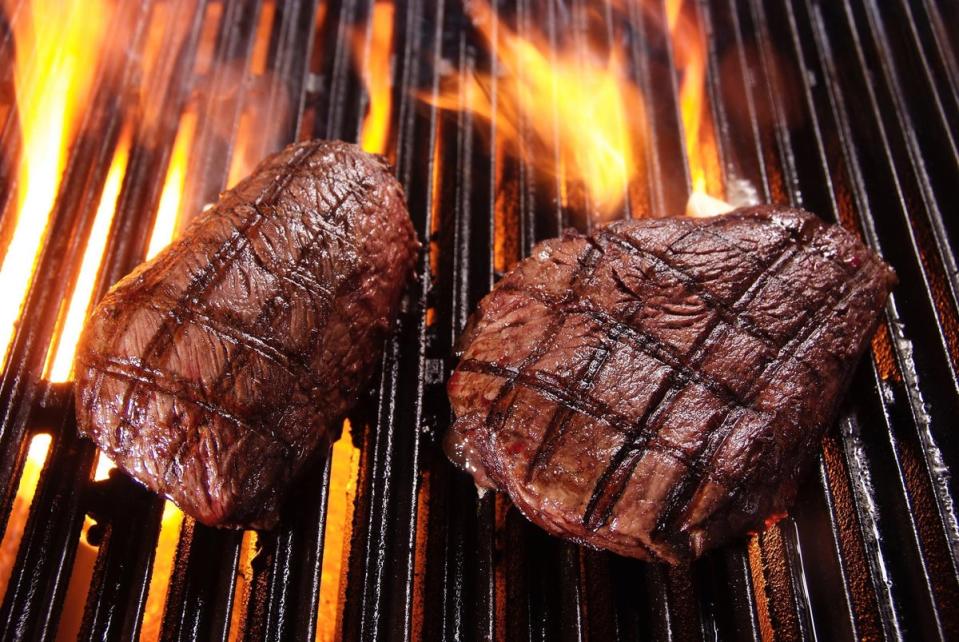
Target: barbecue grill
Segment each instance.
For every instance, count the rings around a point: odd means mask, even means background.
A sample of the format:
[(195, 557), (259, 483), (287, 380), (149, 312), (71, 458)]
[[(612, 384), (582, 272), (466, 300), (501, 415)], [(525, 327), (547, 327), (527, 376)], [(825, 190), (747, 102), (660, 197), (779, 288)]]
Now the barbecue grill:
[[(954, 253), (959, 211), (959, 7), (934, 0), (691, 0), (680, 2), (533, 0), (494, 3), (489, 26), (560, 49), (617, 51), (644, 100), (638, 171), (616, 216), (658, 216), (682, 213), (697, 178), (690, 172), (672, 8), (692, 29), (706, 65), (702, 137), (708, 144), (707, 188), (730, 199), (749, 185), (761, 200), (803, 207), (853, 230), (884, 255), (900, 277), (869, 357), (861, 363), (837, 425), (823, 440), (821, 456), (790, 515), (765, 531), (680, 569), (643, 563), (553, 539), (529, 523), (499, 494), (478, 495), (469, 477), (455, 470), (437, 447), (452, 418), (444, 387), (455, 361), (455, 341), (470, 312), (500, 274), (539, 241), (593, 221), (591, 204), (561, 172), (543, 173), (524, 152), (530, 123), (520, 118), (519, 136), (507, 141), (499, 117), (439, 108), (436, 98), (450, 78), (487, 74), (492, 105), (504, 80), (495, 39), (483, 39), (461, 0), (343, 0), (319, 5), (313, 0), (141, 0), (117, 3), (104, 32), (110, 51), (98, 59), (67, 155), (0, 379), (0, 566), (7, 575), (0, 614), (2, 638), (163, 639), (733, 639), (933, 639), (959, 636), (959, 525), (954, 504), (959, 445), (950, 427), (959, 413), (959, 274)], [(378, 378), (345, 427), (344, 436), (295, 489), (288, 518), (272, 533), (215, 530), (196, 523), (98, 460), (94, 446), (76, 435), (72, 385), (51, 376), (50, 356), (64, 337), (66, 309), (80, 287), (85, 250), (96, 238), (102, 195), (117, 191), (93, 288), (94, 300), (145, 257), (165, 220), (171, 176), (180, 177), (174, 212), (197, 212), (252, 162), (289, 141), (313, 137), (363, 140), (389, 156), (406, 190), (414, 225), (427, 244), (394, 337), (387, 345)], [(9, 0), (1, 33), (0, 253), (14, 244), (24, 125), (14, 101), (13, 65), (36, 54), (14, 37), (18, 20), (45, 3)], [(110, 188), (111, 170), (122, 150), (121, 179)], [(5, 290), (4, 307), (20, 301)]]

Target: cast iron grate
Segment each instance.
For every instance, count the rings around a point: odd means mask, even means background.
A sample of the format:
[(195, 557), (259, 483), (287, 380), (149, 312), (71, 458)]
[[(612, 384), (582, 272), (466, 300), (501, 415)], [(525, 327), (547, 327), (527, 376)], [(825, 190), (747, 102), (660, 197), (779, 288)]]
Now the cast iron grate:
[[(959, 10), (933, 0), (686, 0), (682, 11), (702, 32), (707, 55), (707, 92), (721, 180), (728, 190), (747, 180), (765, 201), (800, 205), (857, 231), (895, 266), (902, 282), (887, 307), (886, 321), (856, 377), (837, 429), (825, 437), (821, 459), (792, 514), (767, 532), (681, 569), (654, 566), (582, 548), (545, 536), (494, 494), (478, 497), (469, 479), (453, 469), (436, 446), (451, 418), (443, 386), (452, 366), (455, 340), (469, 313), (504, 268), (528, 252), (534, 242), (586, 221), (560, 197), (562, 186), (504, 150), (502, 132), (467, 112), (439, 112), (418, 97), (436, 93), (447, 74), (495, 70), (495, 58), (472, 27), (460, 0), (396, 0), (393, 13), (391, 120), (387, 153), (406, 189), (415, 226), (430, 246), (373, 390), (350, 420), (360, 460), (336, 625), (347, 639), (636, 639), (640, 638), (773, 639), (947, 638), (959, 634), (959, 528), (954, 505), (959, 449), (951, 424), (959, 412), (959, 276), (954, 253), (959, 207), (959, 64)], [(31, 436), (48, 431), (53, 439), (0, 610), (3, 638), (53, 638), (58, 630), (85, 515), (94, 517), (97, 557), (78, 634), (84, 639), (130, 639), (141, 632), (164, 503), (120, 475), (92, 482), (95, 448), (76, 437), (71, 387), (41, 379), (62, 300), (70, 294), (127, 108), (123, 92), (101, 90), (87, 106), (0, 387), (0, 515), (6, 527)], [(129, 40), (126, 59), (98, 73), (97, 87), (126, 87), (136, 76), (150, 12), (161, 3), (185, 26), (185, 35), (168, 54), (171, 82), (147, 89), (165, 117), (154, 130), (136, 132), (102, 266), (99, 293), (143, 259), (180, 118), (188, 102), (199, 105), (183, 209), (195, 211), (214, 198), (227, 179), (244, 108), (258, 90), (259, 117), (275, 129), (260, 152), (304, 136), (358, 139), (369, 100), (353, 61), (357, 34), (370, 41), (374, 1), (146, 0), (122, 4), (116, 32)], [(278, 531), (261, 535), (248, 575), (242, 579), (243, 535), (183, 522), (160, 626), (163, 639), (308, 639), (317, 636), (318, 600), (322, 577), (330, 458), (299, 486), (290, 518)], [(500, 19), (522, 35), (535, 29), (553, 41), (579, 29), (622, 49), (648, 104), (642, 179), (630, 194), (625, 215), (681, 213), (690, 190), (673, 59), (662, 2), (616, 2), (589, 8), (583, 0), (524, 0), (500, 4)], [(5, 204), (15, 191), (12, 166), (19, 145), (15, 118), (3, 122), (0, 196)], [(269, 38), (265, 64), (274, 82), (259, 90), (246, 71), (259, 37)], [(199, 52), (210, 15), (217, 16), (213, 52)], [(202, 54), (215, 60), (201, 80), (193, 63)], [(264, 11), (275, 12), (265, 36), (256, 30)], [(15, 53), (6, 28), (1, 52), (7, 62)]]

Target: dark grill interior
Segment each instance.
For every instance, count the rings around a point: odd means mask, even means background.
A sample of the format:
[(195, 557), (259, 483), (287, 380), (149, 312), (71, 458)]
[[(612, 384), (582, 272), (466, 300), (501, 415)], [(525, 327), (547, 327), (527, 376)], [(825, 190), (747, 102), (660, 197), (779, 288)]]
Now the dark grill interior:
[[(457, 1), (396, 0), (392, 14), (391, 115), (387, 151), (407, 192), (413, 222), (429, 249), (374, 388), (350, 421), (358, 456), (354, 504), (347, 512), (342, 575), (322, 574), (328, 500), (333, 466), (330, 457), (299, 485), (289, 518), (278, 531), (258, 535), (253, 553), (243, 533), (210, 529), (184, 519), (158, 629), (163, 639), (310, 639), (339, 627), (345, 639), (688, 639), (932, 639), (959, 636), (959, 525), (954, 504), (959, 447), (950, 427), (959, 415), (959, 271), (955, 261), (959, 184), (959, 8), (932, 0), (686, 0), (682, 10), (706, 43), (708, 122), (716, 136), (717, 181), (728, 195), (745, 179), (757, 189), (760, 200), (801, 206), (857, 232), (895, 267), (900, 278), (869, 358), (863, 360), (837, 426), (824, 440), (821, 459), (790, 516), (762, 534), (681, 569), (645, 564), (554, 540), (524, 520), (502, 495), (478, 497), (470, 479), (452, 468), (437, 445), (451, 418), (444, 386), (454, 362), (454, 342), (470, 311), (503, 270), (528, 252), (534, 242), (588, 222), (579, 200), (563, 198), (561, 179), (545, 177), (511, 151), (499, 130), (467, 112), (443, 112), (424, 102), (450, 74), (492, 70), (494, 59)], [(161, 6), (182, 37), (171, 38), (160, 61), (170, 80), (144, 89), (160, 116), (152, 127), (134, 127), (128, 162), (97, 285), (97, 297), (144, 257), (182, 114), (191, 104), (197, 114), (181, 211), (197, 211), (225, 186), (236, 149), (255, 159), (296, 137), (359, 139), (370, 100), (353, 51), (373, 42), (374, 2), (160, 0), (124, 3), (108, 32), (124, 41), (122, 63), (102, 66), (85, 108), (0, 386), (0, 514), (7, 527), (32, 435), (49, 432), (52, 439), (0, 609), (3, 638), (54, 638), (66, 609), (82, 609), (78, 634), (85, 639), (129, 639), (142, 631), (150, 586), (164, 503), (122, 475), (92, 482), (96, 449), (76, 436), (71, 385), (47, 383), (42, 374), (62, 302), (70, 297), (107, 174), (129, 113), (129, 87), (138, 83), (151, 13)], [(621, 50), (647, 104), (642, 174), (632, 185), (623, 216), (679, 214), (690, 190), (674, 60), (662, 2), (618, 2), (588, 7), (580, 0), (501, 3), (500, 19), (522, 36), (536, 30), (555, 42), (576, 34)], [(9, 69), (17, 52), (7, 27), (2, 35), (4, 121), (0, 192), (5, 207), (0, 244), (8, 244), (19, 140)], [(96, 549), (95, 568), (76, 605), (68, 595), (82, 530)], [(334, 624), (318, 606), (324, 582), (338, 582)], [(245, 148), (243, 118), (255, 105), (259, 136)], [(269, 38), (262, 71), (252, 63), (261, 37)], [(215, 30), (212, 51), (202, 50), (208, 24)], [(272, 12), (267, 32), (259, 33), (264, 12)], [(8, 2), (8, 26), (18, 3)], [(212, 60), (198, 72), (198, 55)]]

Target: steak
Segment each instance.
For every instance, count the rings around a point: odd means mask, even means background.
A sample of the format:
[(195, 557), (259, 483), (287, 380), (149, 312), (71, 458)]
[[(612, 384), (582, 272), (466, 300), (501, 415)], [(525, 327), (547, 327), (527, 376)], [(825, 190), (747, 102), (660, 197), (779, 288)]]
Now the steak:
[(285, 491), (330, 440), (368, 382), (393, 321), (419, 248), (400, 187), (385, 159), (362, 152), (358, 147), (340, 142), (311, 141), (293, 145), (261, 162), (253, 174), (225, 193), (215, 206), (196, 217), (176, 242), (116, 284), (95, 309), (84, 330), (77, 356), (77, 412), (80, 431), (92, 439), (119, 467), (156, 492), (165, 494), (186, 512), (207, 525), (264, 528), (274, 525)]
[(477, 486), (505, 491), (529, 519), (557, 536), (633, 557), (677, 563), (762, 526), (785, 512), (795, 498), (802, 473), (813, 459), (824, 431), (833, 420), (858, 358), (867, 347), (895, 278), (892, 269), (850, 234), (803, 211), (766, 206), (739, 210), (711, 219), (673, 218), (615, 222), (586, 237), (574, 232), (539, 244), (481, 302), (460, 339), (465, 351), (447, 387), (456, 419), (445, 440), (448, 457), (474, 476)]

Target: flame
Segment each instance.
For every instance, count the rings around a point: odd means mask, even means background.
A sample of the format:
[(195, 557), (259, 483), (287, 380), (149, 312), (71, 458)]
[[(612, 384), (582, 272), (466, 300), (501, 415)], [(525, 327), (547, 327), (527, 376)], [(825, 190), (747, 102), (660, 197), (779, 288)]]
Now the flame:
[(470, 3), (474, 23), (495, 52), (503, 74), (497, 88), (497, 103), (492, 104), (490, 88), (494, 79), (480, 73), (472, 77), (455, 77), (451, 83), (446, 83), (439, 97), (424, 96), (424, 100), (444, 109), (459, 110), (468, 109), (484, 119), (496, 122), (497, 131), (519, 147), (525, 160), (543, 172), (559, 176), (585, 188), (596, 211), (605, 217), (614, 212), (627, 194), (630, 182), (639, 173), (637, 149), (639, 127), (634, 125), (644, 117), (644, 102), (640, 92), (628, 77), (620, 51), (603, 54), (584, 42), (575, 48), (563, 48), (554, 55), (549, 41), (539, 33), (525, 40), (501, 24), (497, 25), (490, 7), (483, 2)]
[[(665, 9), (668, 30), (671, 38), (676, 64), (681, 75), (680, 90), (680, 112), (685, 135), (685, 147), (692, 186), (691, 205), (687, 207), (687, 215), (711, 215), (723, 212), (722, 190), (717, 151), (711, 131), (704, 122), (707, 109), (705, 90), (706, 56), (704, 40), (696, 22), (682, 11), (685, 0), (667, 0)], [(698, 205), (692, 202), (698, 198)]]
[(82, 261), (81, 267), (59, 336), (47, 365), (47, 379), (54, 382), (68, 381), (71, 377), (74, 355), (86, 315), (91, 303), (109, 233), (128, 160), (130, 145), (130, 133), (127, 129), (121, 136), (108, 173)]
[[(247, 100), (240, 117), (226, 185), (229, 189), (252, 172), (264, 155), (275, 147), (277, 135), (282, 127), (284, 119), (268, 112), (268, 100)], [(261, 7), (252, 53), (249, 61), (250, 87), (265, 85), (264, 80), (271, 80), (267, 67), (271, 31), (275, 19), (276, 9), (276, 2), (268, 2)]]
[(107, 479), (111, 470), (116, 468), (116, 464), (106, 455), (102, 452), (98, 452), (97, 457), (97, 462), (94, 473), (93, 481), (101, 481)]
[(162, 515), (160, 533), (157, 541), (156, 552), (151, 572), (140, 639), (145, 640), (160, 640), (163, 612), (174, 568), (177, 546), (184, 517), (183, 513), (170, 501), (166, 501)]
[(197, 117), (195, 112), (189, 111), (181, 119), (171, 156), (147, 253), (146, 259), (152, 258), (170, 242), (174, 236), (188, 168), (189, 154), (195, 130)]
[(360, 453), (353, 443), (352, 430), (349, 420), (345, 420), (340, 438), (333, 444), (330, 455), (332, 459), (331, 466), (322, 566), (322, 578), (318, 600), (318, 612), (315, 642), (331, 642), (341, 638), (342, 603), (345, 598), (345, 584), (348, 572), (353, 512), (359, 471)]
[[(103, 33), (108, 7), (100, 0), (31, 0), (29, 7), (19, 13), (13, 27), (18, 54), (14, 65), (14, 84), (22, 140), (14, 232), (0, 268), (0, 290), (5, 302), (0, 308), (0, 349), (4, 362), (49, 221), (70, 144), (97, 65), (97, 47), (90, 46)], [(8, 15), (12, 15), (13, 1), (4, 2)]]
[(362, 67), (362, 76), (369, 98), (369, 109), (362, 125), (360, 143), (364, 150), (373, 153), (385, 153), (388, 141), (391, 109), (391, 96), (390, 57), (392, 43), (394, 19), (394, 7), (391, 1), (377, 0), (372, 8), (370, 37), (365, 49), (362, 38), (355, 38), (354, 43), (355, 56), (359, 60), (364, 60)]

